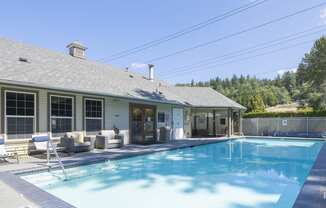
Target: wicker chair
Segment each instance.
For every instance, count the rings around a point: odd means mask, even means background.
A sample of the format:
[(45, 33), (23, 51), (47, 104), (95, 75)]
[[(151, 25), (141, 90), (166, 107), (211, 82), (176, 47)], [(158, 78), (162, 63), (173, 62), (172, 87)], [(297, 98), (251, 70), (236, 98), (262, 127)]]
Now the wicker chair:
[(118, 148), (122, 146), (123, 142), (123, 135), (120, 134), (118, 135), (117, 136), (113, 130), (101, 130), (100, 134), (98, 135), (96, 135), (95, 144), (95, 148), (99, 149), (103, 149)]
[(90, 137), (86, 136), (86, 133), (84, 132), (68, 132), (70, 133), (66, 133), (60, 140), (60, 146), (64, 147), (64, 152), (71, 153), (85, 152), (90, 151), (93, 149), (94, 149), (95, 138)]

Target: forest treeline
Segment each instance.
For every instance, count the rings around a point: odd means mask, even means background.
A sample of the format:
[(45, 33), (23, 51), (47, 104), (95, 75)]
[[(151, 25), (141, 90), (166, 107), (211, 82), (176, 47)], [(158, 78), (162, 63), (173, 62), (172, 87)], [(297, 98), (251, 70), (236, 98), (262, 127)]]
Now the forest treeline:
[(326, 109), (326, 37), (322, 37), (315, 42), (310, 52), (306, 53), (298, 67), (297, 72), (289, 71), (272, 79), (259, 79), (255, 77), (245, 76), (239, 76), (235, 75), (231, 78), (222, 79), (218, 77), (205, 81), (194, 82), (183, 84), (178, 84), (176, 85), (189, 86), (210, 87), (248, 108), (247, 112), (264, 112), (266, 107), (274, 106), (280, 104), (285, 104), (293, 102), (298, 102), (303, 108), (308, 106), (317, 111)]

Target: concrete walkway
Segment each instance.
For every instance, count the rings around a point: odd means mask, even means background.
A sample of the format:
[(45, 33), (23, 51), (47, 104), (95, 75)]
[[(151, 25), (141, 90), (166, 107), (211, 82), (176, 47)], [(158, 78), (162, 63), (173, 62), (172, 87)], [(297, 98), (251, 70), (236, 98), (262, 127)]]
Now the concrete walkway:
[(32, 202), (24, 197), (24, 195), (19, 193), (15, 190), (2, 181), (0, 181), (0, 201), (1, 207), (10, 208), (36, 208), (40, 207), (36, 205)]

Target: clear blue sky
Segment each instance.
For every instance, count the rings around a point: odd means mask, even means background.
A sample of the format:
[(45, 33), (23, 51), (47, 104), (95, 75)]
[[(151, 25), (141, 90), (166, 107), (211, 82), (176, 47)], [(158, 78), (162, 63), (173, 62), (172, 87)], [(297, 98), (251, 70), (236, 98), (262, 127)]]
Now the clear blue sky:
[[(24, 1), (9, 0), (1, 2), (0, 11), (0, 36), (29, 43), (59, 51), (66, 52), (65, 45), (74, 40), (79, 40), (88, 47), (87, 54), (89, 59), (96, 60), (107, 57), (115, 53), (164, 36), (250, 2), (250, 0), (208, 0), (204, 1), (192, 0), (172, 0), (156, 1), (148, 0), (126, 1), (117, 0), (113, 1), (71, 1), (46, 1), (42, 0)], [(221, 55), (301, 31), (305, 29), (325, 23), (326, 13), (326, 8), (318, 8), (285, 21), (268, 26), (258, 30), (225, 40), (209, 46), (152, 63), (156, 65), (156, 75), (172, 83), (204, 80), (218, 76), (223, 78), (230, 77), (234, 74), (255, 75), (259, 77), (272, 77), (276, 75), (278, 70), (282, 70), (296, 65), (301, 59), (304, 53), (310, 50), (314, 40), (324, 33), (314, 35), (297, 40), (283, 46), (291, 45), (308, 40), (310, 42), (301, 46), (271, 54), (250, 59), (226, 64), (218, 64), (214, 67), (173, 75), (171, 69), (196, 62), (207, 58)], [(107, 62), (114, 65), (124, 67), (134, 63), (146, 63), (145, 61), (157, 57), (204, 42), (218, 38), (265, 22), (313, 5), (324, 2), (323, 0), (270, 0), (264, 4), (190, 34), (145, 51), (117, 60)], [(135, 71), (147, 73), (146, 69), (133, 67)], [(251, 54), (253, 55), (279, 48), (275, 47)]]

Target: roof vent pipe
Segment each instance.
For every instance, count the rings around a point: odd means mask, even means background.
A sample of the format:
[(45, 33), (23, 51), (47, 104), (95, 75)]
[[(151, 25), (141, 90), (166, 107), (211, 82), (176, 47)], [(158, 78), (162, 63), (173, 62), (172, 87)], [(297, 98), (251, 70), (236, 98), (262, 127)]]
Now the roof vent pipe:
[(156, 67), (152, 64), (148, 64), (149, 70), (149, 75), (148, 79), (153, 82), (154, 80), (154, 67)]

